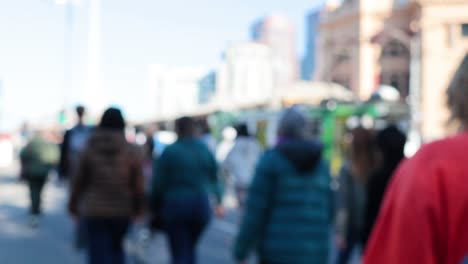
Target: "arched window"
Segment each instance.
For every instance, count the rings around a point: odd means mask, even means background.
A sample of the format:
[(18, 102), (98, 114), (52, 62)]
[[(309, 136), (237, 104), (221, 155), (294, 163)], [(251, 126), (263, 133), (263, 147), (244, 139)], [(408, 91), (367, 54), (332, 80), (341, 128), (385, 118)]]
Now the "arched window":
[(405, 57), (409, 56), (409, 52), (408, 48), (403, 45), (402, 43), (396, 40), (391, 40), (383, 47), (382, 54), (383, 57)]
[(379, 61), (381, 65), (381, 74), (380, 83), (383, 84), (392, 86), (400, 91), (401, 96), (404, 97), (408, 96), (409, 90), (409, 81), (410, 59), (410, 53), (408, 48), (402, 43), (396, 39), (392, 39), (385, 44), (382, 49), (381, 57)]
[(351, 61), (351, 57), (348, 50), (343, 50), (333, 55), (333, 62), (329, 69), (331, 77), (331, 81), (340, 84), (349, 89), (351, 88), (351, 74), (352, 70)]

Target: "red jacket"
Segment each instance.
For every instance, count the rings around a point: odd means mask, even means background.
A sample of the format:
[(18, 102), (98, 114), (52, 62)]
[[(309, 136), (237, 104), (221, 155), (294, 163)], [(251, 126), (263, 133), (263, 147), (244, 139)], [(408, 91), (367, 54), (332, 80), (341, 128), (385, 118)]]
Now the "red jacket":
[(415, 157), (404, 162), (397, 171), (388, 190), (376, 225), (365, 253), (364, 264), (461, 264), (468, 260), (468, 132), (457, 136), (430, 144), (422, 148)]

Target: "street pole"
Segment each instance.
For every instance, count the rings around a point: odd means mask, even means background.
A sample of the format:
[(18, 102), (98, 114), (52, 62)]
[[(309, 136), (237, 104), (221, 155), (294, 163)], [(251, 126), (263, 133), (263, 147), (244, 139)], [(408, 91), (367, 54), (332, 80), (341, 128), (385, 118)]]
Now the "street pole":
[(63, 98), (63, 108), (64, 110), (68, 109), (69, 105), (69, 99), (71, 92), (73, 88), (73, 38), (74, 16), (74, 5), (71, 1), (67, 1), (64, 7), (65, 11), (64, 44), (64, 75)]

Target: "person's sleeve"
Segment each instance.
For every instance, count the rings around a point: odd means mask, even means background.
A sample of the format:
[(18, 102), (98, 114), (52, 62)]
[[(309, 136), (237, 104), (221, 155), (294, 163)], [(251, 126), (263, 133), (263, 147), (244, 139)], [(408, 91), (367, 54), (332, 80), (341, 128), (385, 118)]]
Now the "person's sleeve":
[(385, 198), (381, 213), (378, 218), (367, 247), (365, 251), (364, 264), (411, 264), (418, 263), (431, 264), (442, 263), (438, 258), (438, 250), (444, 247), (439, 235), (440, 218), (443, 214), (437, 205), (437, 192), (434, 191), (437, 180), (431, 174), (430, 164), (425, 164), (414, 169), (409, 168), (409, 164), (405, 164), (405, 166), (399, 170), (390, 186)]
[(349, 190), (349, 176), (350, 178), (349, 172), (345, 166), (340, 170), (339, 179), (338, 177), (339, 182), (339, 186), (338, 191), (336, 196), (337, 202), (336, 219), (335, 223), (336, 233), (341, 236), (345, 237), (347, 233), (347, 229), (349, 216), (349, 208), (348, 204)]
[(67, 177), (68, 171), (69, 173), (68, 166), (69, 166), (68, 162), (69, 158), (68, 155), (69, 151), (70, 131), (66, 131), (65, 135), (64, 136), (63, 141), (60, 147), (60, 155), (58, 168), (58, 172), (60, 177), (63, 178)]
[(27, 178), (26, 171), (26, 167), (30, 159), (30, 143), (29, 143), (22, 149), (21, 150), (19, 155), (20, 161), (20, 174), (19, 176), (20, 180), (26, 180)]
[(30, 145), (29, 143), (22, 149), (21, 150), (19, 155), (21, 164), (27, 163), (30, 158)]
[(217, 203), (218, 205), (222, 204), (223, 192), (223, 183), (220, 179), (220, 173), (218, 169), (218, 165), (214, 156), (211, 152), (207, 150), (208, 152), (210, 165), (209, 166), (210, 183)]
[(273, 188), (273, 178), (271, 168), (266, 154), (259, 162), (256, 171), (254, 178), (248, 193), (247, 204), (246, 210), (243, 217), (239, 232), (234, 244), (233, 254), (236, 261), (242, 261), (246, 259), (250, 253), (257, 245), (260, 237), (267, 222), (271, 208)]
[(150, 191), (151, 189), (150, 201), (152, 209), (157, 209), (159, 207), (162, 200), (162, 191), (165, 189), (164, 182), (165, 177), (170, 177), (170, 164), (169, 149), (167, 149), (162, 152), (161, 156), (153, 161), (153, 173), (151, 186)]
[(89, 171), (89, 163), (87, 159), (88, 154), (87, 156), (84, 152), (84, 155), (81, 155), (78, 165), (72, 179), (70, 188), (71, 192), (68, 207), (70, 214), (74, 215), (78, 215), (78, 206), (83, 192), (86, 188), (88, 183)]
[(144, 180), (143, 171), (143, 156), (141, 152), (135, 149), (135, 163), (132, 169), (133, 175), (132, 174), (133, 180), (133, 199), (134, 215), (137, 216), (141, 215), (144, 211), (145, 201)]

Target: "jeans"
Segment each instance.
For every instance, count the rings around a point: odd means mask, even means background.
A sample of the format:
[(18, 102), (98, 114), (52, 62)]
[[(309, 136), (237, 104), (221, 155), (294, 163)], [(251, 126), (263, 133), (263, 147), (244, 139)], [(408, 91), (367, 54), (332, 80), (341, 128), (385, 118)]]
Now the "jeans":
[(166, 199), (162, 209), (162, 217), (164, 230), (168, 236), (173, 264), (195, 264), (197, 259), (196, 254), (196, 247), (201, 235), (207, 226), (211, 216), (211, 211), (209, 201), (206, 195), (190, 195), (185, 197)]
[(30, 193), (31, 207), (30, 211), (31, 215), (40, 215), (41, 213), (41, 197), (42, 191), (46, 181), (46, 176), (42, 177), (29, 177), (27, 181)]
[(125, 255), (123, 249), (123, 239), (127, 232), (129, 226), (130, 220), (125, 218), (111, 218), (107, 219), (103, 218), (87, 218), (85, 221), (85, 227), (87, 231), (88, 243), (88, 264), (125, 264)]

